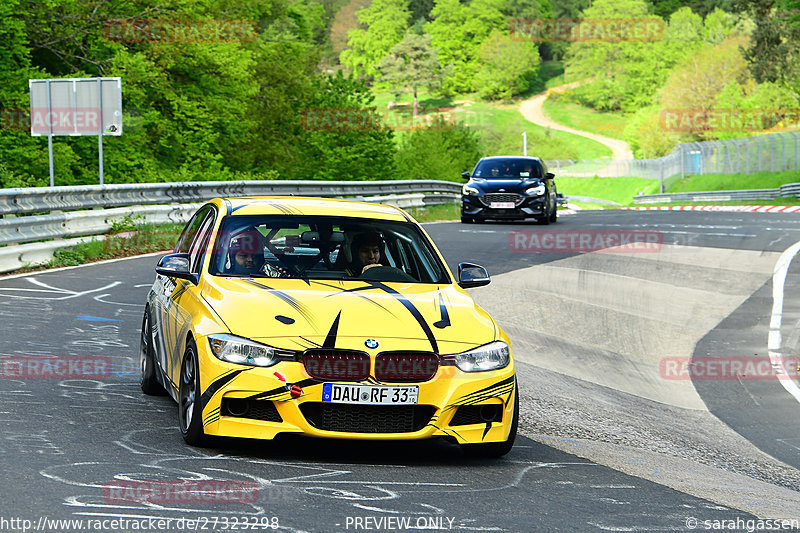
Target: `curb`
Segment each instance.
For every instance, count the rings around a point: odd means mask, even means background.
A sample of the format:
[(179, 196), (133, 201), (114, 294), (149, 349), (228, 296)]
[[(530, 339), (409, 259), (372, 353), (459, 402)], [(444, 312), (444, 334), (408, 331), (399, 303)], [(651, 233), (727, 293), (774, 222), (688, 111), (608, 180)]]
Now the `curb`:
[(697, 205), (695, 206), (653, 206), (631, 207), (624, 207), (621, 209), (630, 210), (634, 210), (685, 211), (689, 210), (696, 211), (742, 212), (771, 212), (769, 213), (783, 212), (787, 213), (800, 212), (800, 206), (772, 206), (768, 205), (738, 206)]

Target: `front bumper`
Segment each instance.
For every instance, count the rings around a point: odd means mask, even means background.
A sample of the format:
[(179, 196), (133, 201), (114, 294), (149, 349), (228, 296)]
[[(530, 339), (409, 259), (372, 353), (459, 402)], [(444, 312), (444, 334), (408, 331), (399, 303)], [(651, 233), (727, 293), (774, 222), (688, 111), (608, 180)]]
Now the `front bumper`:
[(477, 218), (510, 219), (520, 219), (544, 216), (545, 210), (545, 196), (533, 197), (522, 197), (513, 209), (500, 209), (490, 208), (482, 196), (462, 196), (462, 205), (461, 210), (462, 216)]
[[(297, 433), (318, 437), (369, 440), (416, 440), (447, 436), (462, 444), (501, 442), (508, 438), (511, 425), (516, 387), (513, 360), (503, 369), (478, 373), (465, 373), (453, 366), (440, 366), (435, 376), (428, 381), (412, 384), (419, 386), (418, 403), (414, 406), (334, 404), (322, 402), (323, 382), (311, 379), (305, 370), (302, 362), (282, 362), (268, 368), (245, 367), (219, 361), (205, 349), (200, 348), (200, 370), (204, 404), (202, 413), (204, 432), (209, 435), (262, 439), (272, 439), (280, 433)], [(293, 385), (302, 388), (302, 396), (294, 398), (290, 391)], [(380, 385), (410, 385), (406, 383), (380, 382)], [(349, 384), (377, 385), (373, 380)], [(276, 376), (276, 372), (286, 378), (285, 383)]]

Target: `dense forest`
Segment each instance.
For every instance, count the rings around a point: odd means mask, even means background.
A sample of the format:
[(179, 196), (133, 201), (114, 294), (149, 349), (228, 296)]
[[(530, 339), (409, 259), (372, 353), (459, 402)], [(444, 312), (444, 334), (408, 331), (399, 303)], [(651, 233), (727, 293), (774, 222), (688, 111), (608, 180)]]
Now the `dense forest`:
[[(800, 30), (797, 0), (656, 1), (624, 0), (196, 0), (3, 0), (0, 5), (0, 187), (46, 185), (48, 178), (46, 139), (32, 136), (24, 119), (29, 107), (28, 78), (119, 76), (123, 80), (124, 136), (105, 138), (104, 163), (107, 183), (236, 179), (353, 179), (454, 178), (488, 150), (481, 129), (458, 123), (431, 124), (398, 133), (385, 120), (387, 114), (373, 103), (377, 92), (408, 93), (419, 91), (448, 98), (466, 95), (481, 101), (502, 101), (542, 89), (543, 61), (563, 63), (566, 80), (583, 80), (580, 86), (560, 96), (598, 110), (624, 112), (632, 117), (627, 135), (638, 157), (656, 157), (671, 150), (678, 141), (720, 137), (712, 131), (667, 132), (659, 119), (662, 109), (798, 108)], [(636, 18), (663, 22), (663, 38), (650, 42), (537, 42), (514, 31), (516, 21), (555, 19)], [(97, 137), (54, 138), (56, 185), (98, 182)], [(364, 127), (341, 127), (356, 121)]]

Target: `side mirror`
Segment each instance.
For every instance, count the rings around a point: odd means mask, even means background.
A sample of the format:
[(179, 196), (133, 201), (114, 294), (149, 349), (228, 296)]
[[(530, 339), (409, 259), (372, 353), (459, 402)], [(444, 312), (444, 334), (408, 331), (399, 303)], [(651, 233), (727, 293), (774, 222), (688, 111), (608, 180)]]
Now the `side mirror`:
[(458, 285), (463, 288), (470, 288), (484, 286), (489, 284), (491, 280), (485, 268), (479, 265), (468, 263), (460, 263), (458, 266)]
[(554, 179), (555, 177), (556, 176), (552, 173), (549, 172), (545, 174), (545, 179)]
[(471, 172), (462, 172), (461, 177), (465, 180), (469, 180), (471, 176), (470, 173)]
[(169, 277), (188, 280), (194, 284), (199, 283), (199, 274), (194, 274), (189, 271), (189, 254), (186, 253), (168, 254), (160, 259), (155, 269), (157, 274)]

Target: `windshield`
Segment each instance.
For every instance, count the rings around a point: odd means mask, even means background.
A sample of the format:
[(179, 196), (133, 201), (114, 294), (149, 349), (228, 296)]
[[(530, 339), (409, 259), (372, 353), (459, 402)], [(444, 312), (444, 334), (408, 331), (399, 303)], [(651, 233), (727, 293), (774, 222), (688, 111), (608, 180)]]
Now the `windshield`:
[(473, 171), (473, 177), (485, 179), (522, 179), (537, 178), (541, 179), (543, 176), (542, 167), (540, 161), (533, 159), (511, 158), (505, 159), (499, 158), (481, 160)]
[(381, 281), (432, 283), (450, 283), (450, 279), (428, 240), (414, 224), (357, 218), (302, 216), (242, 215), (228, 217), (223, 221), (214, 246), (210, 269), (212, 275), (240, 277), (271, 277), (338, 280), (355, 279)]

